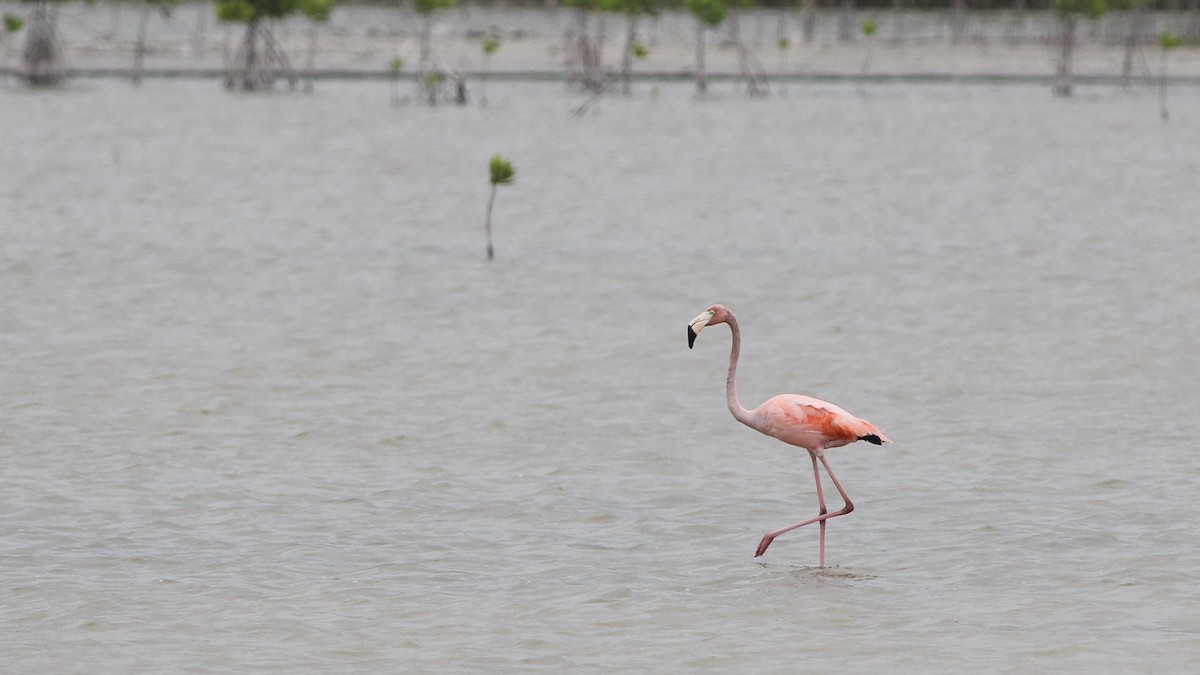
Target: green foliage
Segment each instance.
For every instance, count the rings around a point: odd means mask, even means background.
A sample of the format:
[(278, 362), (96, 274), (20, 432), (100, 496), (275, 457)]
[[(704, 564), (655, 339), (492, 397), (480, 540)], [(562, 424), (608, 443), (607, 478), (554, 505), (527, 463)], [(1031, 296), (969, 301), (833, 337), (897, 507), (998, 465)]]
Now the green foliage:
[(633, 55), (637, 58), (642, 59), (646, 58), (649, 54), (648, 49), (640, 42), (635, 42), (633, 45)]
[(1052, 0), (1051, 7), (1061, 16), (1084, 16), (1091, 19), (1098, 18), (1107, 12), (1109, 8), (1108, 0)]
[(488, 55), (494, 54), (499, 49), (500, 45), (499, 39), (492, 37), (488, 37), (483, 43), (482, 48), (484, 53)]
[(14, 14), (4, 14), (3, 21), (5, 30), (9, 33), (15, 33), (20, 31), (24, 25), (24, 21), (22, 17)]
[(1160, 33), (1159, 40), (1160, 45), (1163, 50), (1170, 50), (1181, 46), (1182, 42), (1181, 38), (1172, 34), (1167, 31)]
[(393, 58), (389, 65), (390, 68), (393, 73), (399, 73), (403, 69), (404, 63), (403, 58), (396, 56), (398, 57)]
[(628, 15), (645, 15), (656, 16), (659, 12), (665, 0), (615, 0), (615, 11), (619, 11)]
[(787, 50), (790, 46), (790, 41), (786, 38), (779, 38), (777, 41), (777, 47), (781, 50)]
[(727, 6), (723, 0), (686, 0), (686, 4), (689, 11), (693, 14), (702, 22), (711, 28), (714, 28), (719, 25), (725, 20), (727, 13)]
[(457, 4), (457, 0), (414, 0), (414, 8), (417, 13), (423, 16), (428, 15), (437, 10), (451, 8)]
[(216, 5), (217, 18), (221, 21), (230, 22), (245, 22), (267, 18), (282, 18), (297, 11), (300, 7), (300, 0), (217, 0)]
[(215, 5), (217, 20), (224, 22), (241, 22), (248, 21), (254, 17), (254, 9), (248, 0), (218, 0)]
[(490, 184), (495, 185), (511, 183), (514, 177), (515, 173), (511, 163), (498, 154), (491, 157), (489, 162), (490, 178)]
[(289, 15), (295, 12), (299, 9), (299, 0), (249, 0), (249, 4), (257, 8), (263, 18), (281, 18)]
[(862, 23), (861, 30), (865, 36), (870, 37), (875, 34), (877, 27), (875, 20), (871, 18), (867, 18)]
[(336, 0), (300, 0), (300, 10), (303, 15), (311, 21), (318, 23), (328, 23)]

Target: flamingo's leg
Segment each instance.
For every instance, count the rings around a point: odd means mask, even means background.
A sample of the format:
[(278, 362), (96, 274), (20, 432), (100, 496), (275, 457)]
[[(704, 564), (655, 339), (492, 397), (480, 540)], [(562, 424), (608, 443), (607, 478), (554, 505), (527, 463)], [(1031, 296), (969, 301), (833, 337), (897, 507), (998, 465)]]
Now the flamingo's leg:
[[(765, 534), (759, 544), (755, 557), (763, 555), (773, 540), (783, 534), (815, 522), (820, 522), (823, 529), (826, 520), (850, 513), (854, 508), (853, 504), (830, 467), (822, 452), (811, 453), (813, 458), (814, 473), (817, 473), (816, 461), (820, 460), (845, 503), (842, 509), (832, 512), (826, 512), (823, 499), (819, 476), (816, 477), (818, 496), (822, 506), (822, 514)], [(824, 567), (824, 542), (822, 536), (820, 562)]]
[[(825, 515), (828, 511), (823, 496), (823, 492), (816, 453), (810, 452), (819, 505), (819, 515)], [(825, 540), (827, 520), (822, 520), (818, 522), (820, 527), (819, 542), (819, 565), (823, 568), (825, 557)]]
[(839, 515), (847, 514), (853, 511), (854, 507), (852, 502), (837, 478), (824, 455), (821, 452), (818, 457), (825, 468), (827, 473), (834, 484), (844, 502), (844, 507)]

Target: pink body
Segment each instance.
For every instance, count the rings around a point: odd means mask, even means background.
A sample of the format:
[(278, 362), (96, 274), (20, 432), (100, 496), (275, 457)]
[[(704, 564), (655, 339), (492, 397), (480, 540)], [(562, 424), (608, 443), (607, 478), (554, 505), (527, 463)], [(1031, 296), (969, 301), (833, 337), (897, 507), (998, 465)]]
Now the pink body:
[(843, 446), (867, 436), (875, 435), (886, 442), (886, 437), (872, 424), (854, 416), (838, 406), (812, 397), (793, 394), (780, 394), (769, 399), (750, 413), (748, 425), (765, 434), (776, 438), (786, 443), (814, 451)]

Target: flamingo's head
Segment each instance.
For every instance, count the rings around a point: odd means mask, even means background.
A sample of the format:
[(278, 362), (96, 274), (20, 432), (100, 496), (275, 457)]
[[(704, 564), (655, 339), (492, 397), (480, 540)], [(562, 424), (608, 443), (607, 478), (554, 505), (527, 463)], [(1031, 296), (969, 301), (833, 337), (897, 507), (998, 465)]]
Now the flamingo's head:
[(717, 304), (711, 306), (691, 321), (688, 326), (688, 336), (689, 348), (693, 348), (696, 337), (705, 326), (727, 322), (730, 315), (729, 310), (722, 305)]

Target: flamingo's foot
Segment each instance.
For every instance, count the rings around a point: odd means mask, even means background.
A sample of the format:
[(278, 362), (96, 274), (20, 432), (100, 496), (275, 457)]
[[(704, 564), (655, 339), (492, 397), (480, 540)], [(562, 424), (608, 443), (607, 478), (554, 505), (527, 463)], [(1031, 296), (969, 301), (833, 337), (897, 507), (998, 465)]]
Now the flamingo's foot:
[(755, 558), (762, 556), (772, 542), (774, 538), (771, 534), (766, 534), (762, 539), (759, 544), (755, 554)]

